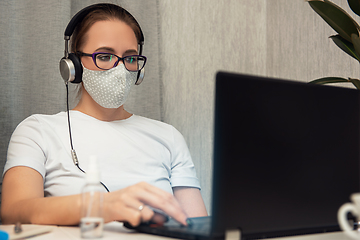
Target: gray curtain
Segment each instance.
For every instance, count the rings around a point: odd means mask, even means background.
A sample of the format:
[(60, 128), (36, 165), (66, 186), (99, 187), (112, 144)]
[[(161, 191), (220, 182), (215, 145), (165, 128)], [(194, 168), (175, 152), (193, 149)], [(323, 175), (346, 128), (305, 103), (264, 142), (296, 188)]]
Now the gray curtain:
[[(62, 111), (66, 111), (66, 88), (58, 70), (59, 60), (64, 56), (64, 31), (71, 17), (78, 11), (88, 5), (102, 1), (83, 0), (79, 1), (61, 0), (50, 0), (45, 2), (41, 0), (0, 0), (0, 81), (1, 85), (0, 92), (0, 169), (2, 173), (6, 158), (7, 147), (11, 135), (16, 126), (25, 118), (35, 113), (52, 114)], [(148, 57), (145, 78), (142, 84), (134, 87), (126, 104), (126, 109), (133, 113), (155, 119), (161, 120), (161, 92), (159, 70), (159, 57), (157, 4), (155, 0), (138, 1), (124, 0), (120, 1), (106, 1), (121, 5), (131, 12), (139, 22), (145, 35), (145, 42), (143, 54)], [(70, 96), (71, 108), (77, 103), (73, 91), (76, 86), (70, 83)]]
[[(65, 85), (59, 73), (58, 64), (64, 53), (64, 45), (63, 34), (68, 22), (73, 15), (82, 8), (98, 1), (59, 1), (55, 0), (49, 1), (45, 4), (42, 0), (36, 1), (6, 1), (2, 0), (0, 8), (0, 30), (1, 34), (0, 41), (0, 48), (1, 56), (0, 62), (1, 100), (0, 125), (2, 134), (0, 144), (1, 167), (4, 163), (8, 141), (12, 132), (19, 122), (29, 115), (36, 113), (51, 114), (66, 110), (66, 94)], [(158, 30), (156, 1), (145, 1), (141, 2), (127, 1), (112, 1), (126, 7), (139, 21), (146, 37), (145, 42), (144, 52), (149, 58), (146, 70), (146, 76), (142, 85), (135, 87), (127, 104), (127, 109), (132, 112), (156, 119), (161, 120), (160, 107), (160, 101), (161, 97), (158, 65)], [(146, 12), (142, 13), (145, 8)], [(150, 17), (151, 21), (147, 21)]]
[[(108, 1), (117, 3), (128, 9), (138, 20), (145, 35), (144, 53), (149, 59), (146, 69), (146, 76), (142, 84), (134, 88), (125, 107), (131, 112), (173, 124), (184, 136), (190, 149), (202, 187), (202, 192), (208, 211), (211, 212), (211, 187), (213, 127), (214, 79), (216, 71), (223, 70), (304, 81), (326, 76), (358, 77), (360, 73), (358, 63), (339, 50), (327, 37), (336, 33), (302, 0), (128, 0)], [(65, 87), (58, 70), (58, 61), (63, 55), (64, 48), (63, 33), (70, 18), (81, 8), (99, 1), (87, 0), (49, 0), (45, 2), (41, 0), (0, 0), (0, 80), (1, 84), (0, 105), (0, 167), (5, 163), (7, 145), (12, 132), (19, 122), (33, 113), (43, 113), (50, 114), (65, 110)], [(333, 0), (338, 4), (350, 12), (346, 0)]]
[(1, 55), (0, 62), (0, 76), (1, 88), (0, 101), (1, 105), (0, 118), (0, 126), (1, 130), (0, 143), (0, 152), (1, 166), (3, 167), (6, 157), (6, 152), (9, 139), (12, 132), (21, 120), (33, 113), (55, 113), (65, 109), (65, 88), (59, 77), (57, 61), (62, 57), (64, 46), (61, 35), (70, 15), (70, 1), (49, 1), (46, 5), (39, 1), (1, 1), (0, 3), (0, 51)]

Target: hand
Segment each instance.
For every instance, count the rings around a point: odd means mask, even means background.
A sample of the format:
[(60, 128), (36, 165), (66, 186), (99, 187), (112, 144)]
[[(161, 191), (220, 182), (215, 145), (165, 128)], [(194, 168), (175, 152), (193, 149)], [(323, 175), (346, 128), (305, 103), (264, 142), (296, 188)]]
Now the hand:
[(154, 212), (150, 207), (159, 209), (182, 224), (187, 225), (186, 221), (187, 217), (180, 205), (173, 195), (163, 190), (144, 182), (139, 183), (123, 189), (105, 194), (104, 199), (104, 218), (105, 222), (117, 220), (118, 221), (127, 221), (133, 226), (137, 226), (142, 222), (146, 222), (151, 220), (158, 223), (164, 221), (164, 218)]

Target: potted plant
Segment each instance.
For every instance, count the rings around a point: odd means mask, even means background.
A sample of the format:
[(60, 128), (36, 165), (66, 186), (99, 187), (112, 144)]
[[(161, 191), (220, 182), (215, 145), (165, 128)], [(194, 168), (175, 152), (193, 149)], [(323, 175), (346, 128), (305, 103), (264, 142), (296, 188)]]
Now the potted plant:
[[(346, 53), (355, 59), (360, 62), (360, 39), (359, 35), (360, 31), (360, 27), (358, 23), (344, 10), (337, 5), (328, 0), (307, 0), (307, 1), (315, 12), (323, 18), (337, 33), (337, 35), (329, 36), (337, 46)], [(349, 79), (338, 77), (325, 77), (323, 78), (317, 79), (310, 82), (310, 83), (323, 84), (332, 83), (347, 82), (351, 82), (356, 88), (360, 90), (360, 79), (348, 78)], [(360, 16), (360, 0), (348, 0), (348, 3), (352, 11), (356, 14)]]

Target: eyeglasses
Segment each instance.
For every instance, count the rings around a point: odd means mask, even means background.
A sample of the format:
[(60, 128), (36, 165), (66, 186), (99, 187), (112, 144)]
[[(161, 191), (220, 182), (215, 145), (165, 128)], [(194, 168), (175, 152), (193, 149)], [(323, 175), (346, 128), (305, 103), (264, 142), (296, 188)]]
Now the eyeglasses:
[(121, 60), (124, 64), (125, 68), (129, 71), (134, 72), (140, 71), (145, 65), (147, 59), (145, 56), (137, 55), (131, 55), (123, 57), (120, 57), (114, 54), (102, 52), (96, 52), (92, 54), (85, 53), (81, 52), (77, 52), (78, 55), (83, 56), (92, 57), (93, 61), (98, 68), (104, 70), (108, 70), (112, 68), (117, 66)]

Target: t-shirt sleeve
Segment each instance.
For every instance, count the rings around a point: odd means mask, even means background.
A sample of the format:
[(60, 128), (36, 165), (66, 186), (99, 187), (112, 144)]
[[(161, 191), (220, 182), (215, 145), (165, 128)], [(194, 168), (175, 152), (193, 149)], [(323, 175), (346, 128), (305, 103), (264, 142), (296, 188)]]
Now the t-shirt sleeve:
[(200, 189), (200, 184), (198, 179), (196, 175), (196, 171), (193, 162), (188, 148), (184, 138), (180, 132), (173, 127), (173, 135), (174, 139), (173, 144), (173, 149), (171, 159), (171, 179), (170, 179), (172, 187), (192, 187)]
[(4, 168), (3, 175), (11, 168), (18, 166), (24, 166), (29, 167), (39, 172), (44, 178), (46, 172), (45, 167), (45, 163), (46, 159), (42, 146), (44, 146), (43, 141), (41, 130), (41, 123), (34, 116), (30, 116), (18, 125), (11, 137), (8, 148), (7, 156), (7, 160)]

